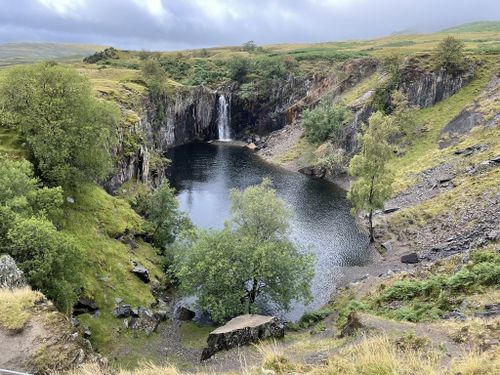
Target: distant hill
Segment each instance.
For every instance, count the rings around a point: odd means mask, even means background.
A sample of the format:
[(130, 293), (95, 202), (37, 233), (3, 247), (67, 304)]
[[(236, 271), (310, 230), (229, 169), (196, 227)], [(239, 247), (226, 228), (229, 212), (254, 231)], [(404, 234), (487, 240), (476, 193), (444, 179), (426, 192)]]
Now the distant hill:
[(477, 22), (473, 22), (464, 24), (441, 30), (441, 32), (500, 32), (500, 21), (479, 21)]
[(83, 58), (105, 48), (104, 46), (85, 44), (42, 43), (6, 43), (0, 45), (0, 66), (4, 66), (9, 65), (47, 60), (74, 60)]

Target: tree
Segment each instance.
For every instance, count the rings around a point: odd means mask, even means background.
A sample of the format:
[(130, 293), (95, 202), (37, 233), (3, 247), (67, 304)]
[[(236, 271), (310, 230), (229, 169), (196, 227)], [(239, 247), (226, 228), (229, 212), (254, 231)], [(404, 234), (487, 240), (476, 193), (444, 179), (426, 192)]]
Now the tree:
[(386, 165), (392, 154), (392, 150), (388, 142), (388, 138), (391, 132), (391, 126), (390, 119), (380, 112), (376, 112), (370, 117), (368, 126), (365, 130), (364, 134), (358, 137), (361, 146), (361, 150), (359, 154), (354, 156), (351, 161), (349, 167), (349, 171), (350, 175), (356, 178), (349, 191), (348, 198), (353, 205), (353, 211), (354, 213), (364, 210), (368, 211), (370, 242), (374, 242), (373, 217), (373, 211), (377, 209), (382, 209), (385, 201), (392, 194), (392, 187), (393, 177)]
[(254, 52), (257, 48), (257, 44), (252, 40), (245, 42), (242, 46), (242, 50), (248, 52)]
[(77, 187), (82, 182), (103, 180), (107, 176), (112, 166), (110, 151), (116, 142), (114, 133), (119, 116), (117, 106), (94, 98), (89, 81), (72, 68), (52, 63), (44, 63), (28, 66), (21, 66), (10, 69), (0, 84), (0, 106), (3, 123), (20, 133), (26, 141), (37, 171), (46, 183), (53, 186)]
[(175, 190), (170, 187), (169, 183), (165, 181), (158, 189), (148, 196), (140, 209), (146, 218), (152, 238), (156, 246), (163, 248), (174, 241), (183, 224), (188, 224), (189, 220), (179, 210), (179, 203), (175, 196)]
[(310, 300), (309, 285), (313, 276), (313, 259), (311, 255), (301, 252), (288, 238), (290, 212), (286, 208), (283, 201), (277, 198), (274, 190), (270, 186), (270, 181), (266, 180), (260, 185), (247, 188), (244, 192), (233, 190), (231, 194), (231, 217), (222, 231), (201, 231), (184, 241), (184, 246), (177, 250), (175, 258), (175, 272), (185, 292), (197, 296), (199, 306), (210, 313), (214, 321), (221, 322), (238, 314), (258, 311), (256, 301), (268, 301), (285, 310), (289, 309), (291, 300)]
[(463, 70), (465, 63), (465, 59), (463, 50), (464, 46), (463, 42), (457, 39), (452, 36), (448, 36), (440, 42), (436, 49), (434, 53), (434, 57), (436, 64), (438, 68), (444, 68), (447, 72), (452, 74), (456, 74)]
[(342, 127), (347, 115), (347, 110), (345, 105), (342, 101), (334, 103), (324, 100), (319, 105), (312, 109), (306, 109), (302, 114), (302, 125), (305, 131), (306, 138), (311, 142), (316, 143), (324, 142), (327, 138), (331, 136), (336, 139), (339, 137), (342, 131)]

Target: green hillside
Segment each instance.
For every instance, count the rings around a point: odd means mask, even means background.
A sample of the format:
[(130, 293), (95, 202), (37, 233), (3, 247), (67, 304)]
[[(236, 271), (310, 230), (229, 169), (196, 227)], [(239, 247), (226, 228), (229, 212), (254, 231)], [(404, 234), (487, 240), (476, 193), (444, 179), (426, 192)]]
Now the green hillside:
[(0, 45), (0, 66), (28, 63), (45, 60), (63, 60), (67, 61), (80, 59), (104, 48), (103, 46), (87, 44), (61, 43), (6, 43)]
[(442, 30), (442, 32), (450, 33), (467, 32), (500, 32), (500, 21), (477, 21), (456, 26)]

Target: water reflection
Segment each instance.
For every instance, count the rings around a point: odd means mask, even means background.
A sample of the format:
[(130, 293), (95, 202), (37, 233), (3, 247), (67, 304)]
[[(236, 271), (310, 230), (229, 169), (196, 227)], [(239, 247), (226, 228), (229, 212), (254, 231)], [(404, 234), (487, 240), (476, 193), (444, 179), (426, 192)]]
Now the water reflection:
[[(314, 300), (306, 309), (318, 308), (328, 301), (338, 278), (338, 266), (364, 265), (369, 261), (368, 241), (366, 237), (358, 231), (343, 190), (326, 181), (314, 181), (304, 176), (275, 167), (263, 161), (247, 149), (230, 145), (204, 144), (197, 144), (179, 147), (172, 150), (169, 156), (172, 160), (170, 183), (177, 189), (181, 208), (189, 214), (195, 225), (206, 228), (221, 228), (229, 213), (230, 202), (228, 197), (229, 189), (234, 187), (242, 189), (250, 185), (259, 184), (265, 176), (271, 178), (280, 198), (284, 199), (294, 212), (292, 223), (292, 238), (299, 243), (311, 246), (316, 256), (316, 274), (312, 286)], [(291, 312), (285, 316), (290, 319), (295, 319), (301, 316), (305, 307), (296, 303)]]

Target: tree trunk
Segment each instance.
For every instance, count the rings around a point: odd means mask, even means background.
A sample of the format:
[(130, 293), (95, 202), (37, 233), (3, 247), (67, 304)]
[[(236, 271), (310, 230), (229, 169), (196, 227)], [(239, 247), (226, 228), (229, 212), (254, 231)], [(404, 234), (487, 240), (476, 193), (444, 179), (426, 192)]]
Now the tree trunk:
[(257, 294), (258, 280), (255, 278), (253, 278), (253, 281), (252, 288), (249, 294), (247, 313), (250, 313), (250, 308), (251, 306), (255, 301)]
[(373, 222), (372, 218), (373, 210), (370, 210), (369, 215), (369, 227), (370, 243), (373, 243), (374, 241), (374, 237)]

